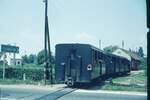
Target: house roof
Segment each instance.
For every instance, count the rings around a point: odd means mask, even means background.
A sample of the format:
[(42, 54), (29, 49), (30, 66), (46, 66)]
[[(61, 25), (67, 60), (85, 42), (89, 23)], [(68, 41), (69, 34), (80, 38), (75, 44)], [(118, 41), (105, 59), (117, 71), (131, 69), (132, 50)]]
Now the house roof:
[(120, 49), (129, 55), (134, 59), (136, 60), (140, 60), (142, 58), (135, 53), (121, 48), (118, 49)]

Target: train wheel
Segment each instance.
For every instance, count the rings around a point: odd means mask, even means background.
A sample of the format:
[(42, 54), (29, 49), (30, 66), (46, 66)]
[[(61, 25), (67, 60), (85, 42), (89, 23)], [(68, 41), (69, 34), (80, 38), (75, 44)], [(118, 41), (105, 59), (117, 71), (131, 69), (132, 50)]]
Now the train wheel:
[(67, 82), (67, 86), (70, 87), (74, 86), (74, 82), (73, 79), (69, 79)]

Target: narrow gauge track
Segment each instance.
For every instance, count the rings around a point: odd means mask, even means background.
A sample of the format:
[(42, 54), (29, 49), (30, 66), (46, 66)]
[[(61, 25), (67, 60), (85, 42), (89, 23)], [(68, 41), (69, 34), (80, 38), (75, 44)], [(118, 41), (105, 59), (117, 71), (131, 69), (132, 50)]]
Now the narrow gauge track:
[(78, 89), (76, 88), (64, 88), (62, 89), (61, 89), (46, 95), (36, 99), (34, 100), (57, 100), (57, 99), (66, 95), (70, 93), (75, 91), (76, 90)]

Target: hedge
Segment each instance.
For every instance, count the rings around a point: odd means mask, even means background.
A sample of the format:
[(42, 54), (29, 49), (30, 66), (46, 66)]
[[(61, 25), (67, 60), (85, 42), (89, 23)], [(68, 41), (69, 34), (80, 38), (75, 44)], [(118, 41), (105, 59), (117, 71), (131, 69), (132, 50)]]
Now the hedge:
[[(17, 67), (7, 67), (9, 68), (5, 68), (5, 78), (10, 79), (17, 79), (22, 80), (23, 78), (23, 74), (27, 75), (26, 76), (26, 79), (29, 80), (39, 81), (44, 79), (44, 72), (43, 68), (23, 68), (19, 67), (21, 68)], [(4, 77), (3, 76), (3, 68), (0, 68), (0, 78)]]

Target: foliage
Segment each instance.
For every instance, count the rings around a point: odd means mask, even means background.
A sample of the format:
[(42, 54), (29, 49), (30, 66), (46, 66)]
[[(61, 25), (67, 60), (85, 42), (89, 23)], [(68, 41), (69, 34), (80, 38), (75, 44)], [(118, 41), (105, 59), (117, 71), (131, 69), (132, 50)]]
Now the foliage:
[(141, 68), (143, 68), (143, 69), (147, 67), (147, 57), (142, 57), (144, 58), (141, 58), (140, 62), (141, 60)]
[(29, 63), (36, 63), (37, 59), (36, 55), (30, 54), (28, 58)]
[[(26, 68), (33, 68), (44, 67), (37, 64), (24, 64), (23, 67)], [(19, 67), (19, 66), (18, 65), (18, 67)]]
[(31, 53), (28, 57), (27, 55), (22, 56), (22, 63), (25, 64), (30, 64), (33, 63), (31, 64), (35, 63), (36, 65), (37, 59), (36, 55), (32, 54)]
[(108, 53), (112, 53), (114, 51), (118, 48), (120, 47), (116, 46), (107, 46), (109, 47), (105, 47), (104, 50), (103, 48), (104, 52)]
[(22, 56), (22, 63), (24, 64), (29, 63), (28, 58), (28, 57), (29, 56), (26, 55)]
[(44, 62), (44, 58), (45, 58), (44, 54), (44, 50), (43, 50), (39, 52), (37, 56), (37, 60), (38, 64), (43, 64)]
[(2, 52), (0, 52), (0, 59), (2, 55)]
[[(31, 83), (32, 81), (34, 82), (38, 81), (36, 82), (43, 81), (44, 79), (44, 68), (42, 66), (34, 64), (26, 64), (22, 66), (18, 65), (19, 66), (7, 66), (7, 68), (5, 68), (5, 79), (9, 80), (15, 83), (13, 80), (14, 80), (14, 79), (23, 81), (22, 83)], [(55, 82), (55, 73), (54, 66), (55, 66), (53, 63), (52, 68), (52, 72), (53, 72), (52, 74), (54, 84)], [(3, 68), (4, 67), (0, 67), (0, 79), (2, 78), (3, 72), (2, 74)], [(23, 79), (23, 75), (25, 74), (26, 76), (26, 80), (27, 80), (29, 81), (24, 81)]]
[(142, 46), (141, 48), (140, 46), (137, 53), (140, 57), (144, 57), (144, 54)]
[(141, 64), (140, 62), (140, 67), (139, 67), (142, 71), (143, 69), (146, 76), (147, 74), (147, 57), (142, 57), (140, 60)]
[(143, 57), (142, 59), (141, 57), (141, 62), (140, 67), (143, 71), (144, 70), (146, 76), (147, 74), (147, 57)]
[[(43, 64), (44, 63), (45, 55), (45, 51), (43, 50), (39, 52), (37, 56), (37, 60), (38, 64)], [(53, 55), (51, 54), (50, 53), (51, 57), (51, 61), (53, 65), (54, 64), (54, 60), (55, 60)]]
[[(44, 72), (43, 68), (38, 67), (40, 68), (36, 67), (38, 68), (31, 68), (33, 67), (28, 68), (24, 68), (14, 67), (8, 67), (10, 68), (6, 68), (5, 71), (5, 75), (6, 79), (21, 79), (19, 80), (23, 79), (23, 74), (26, 74), (26, 79), (28, 80), (39, 81), (45, 78), (43, 78), (44, 76)], [(0, 68), (0, 78), (2, 78), (2, 70), (4, 69)]]

